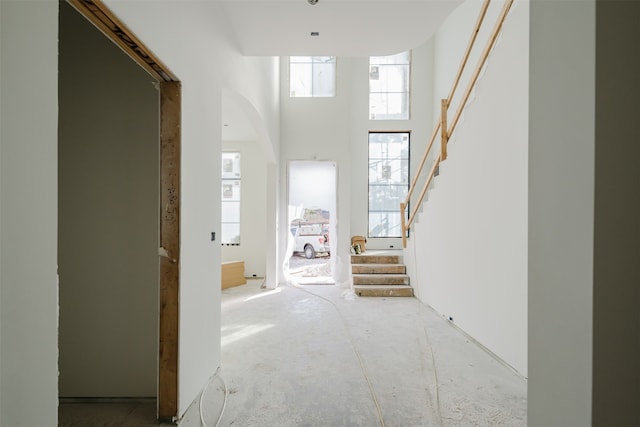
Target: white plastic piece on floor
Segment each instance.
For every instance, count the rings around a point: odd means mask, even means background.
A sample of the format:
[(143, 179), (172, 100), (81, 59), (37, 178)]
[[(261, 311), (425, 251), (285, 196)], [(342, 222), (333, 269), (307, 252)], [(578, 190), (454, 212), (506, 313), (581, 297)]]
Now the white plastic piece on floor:
[(342, 298), (346, 300), (354, 300), (356, 299), (356, 295), (354, 291), (351, 289), (349, 289), (342, 292), (341, 297)]

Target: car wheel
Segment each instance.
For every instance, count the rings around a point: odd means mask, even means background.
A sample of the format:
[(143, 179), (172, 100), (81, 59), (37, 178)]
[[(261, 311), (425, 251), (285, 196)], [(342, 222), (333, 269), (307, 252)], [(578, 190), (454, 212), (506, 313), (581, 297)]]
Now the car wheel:
[(315, 249), (310, 245), (306, 245), (304, 248), (305, 257), (308, 259), (313, 259), (315, 256)]

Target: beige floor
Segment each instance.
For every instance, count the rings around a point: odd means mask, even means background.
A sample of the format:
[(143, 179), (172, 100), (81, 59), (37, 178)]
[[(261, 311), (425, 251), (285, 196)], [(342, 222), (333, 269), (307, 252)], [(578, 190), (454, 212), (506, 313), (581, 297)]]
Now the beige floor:
[[(313, 285), (302, 288), (287, 286), (274, 290), (261, 289), (259, 280), (250, 280), (248, 284), (222, 291), (222, 363), (218, 374), (209, 385), (202, 400), (203, 418), (207, 426), (261, 426), (509, 426), (526, 426), (526, 380), (489, 354), (432, 310), (414, 298), (357, 298), (335, 285)], [(60, 426), (157, 426), (148, 408), (112, 408), (114, 419), (104, 407), (92, 414), (88, 407), (60, 407)], [(186, 427), (203, 426), (197, 399), (179, 423)], [(130, 418), (122, 417), (123, 410), (129, 414)]]
[[(335, 285), (315, 285), (302, 288), (287, 286), (274, 290), (259, 289), (259, 281), (225, 291), (222, 298), (222, 367), (206, 391), (203, 401), (203, 417), (208, 426), (217, 425), (227, 389), (227, 401), (219, 426), (526, 426), (526, 381), (476, 344), (432, 310), (414, 298), (356, 298)], [(182, 420), (182, 426), (201, 426), (198, 405), (193, 405)]]

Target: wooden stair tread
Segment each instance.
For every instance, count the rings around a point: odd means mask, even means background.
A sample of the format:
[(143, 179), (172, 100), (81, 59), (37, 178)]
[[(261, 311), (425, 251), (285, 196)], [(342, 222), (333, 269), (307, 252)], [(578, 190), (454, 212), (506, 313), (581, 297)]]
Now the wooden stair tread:
[(409, 285), (409, 276), (405, 274), (352, 274), (353, 281), (354, 285), (373, 285), (382, 286), (387, 285), (391, 286), (404, 285)]
[(374, 253), (351, 254), (351, 269), (354, 293), (359, 296), (364, 297), (414, 297), (413, 289), (410, 285), (410, 278), (406, 273), (406, 267), (402, 262), (402, 255), (390, 255), (387, 253)]
[(373, 254), (369, 255), (365, 254), (361, 254), (357, 255), (351, 255), (351, 264), (400, 264), (400, 256), (396, 255), (377, 255)]
[(413, 297), (413, 288), (408, 285), (387, 286), (369, 285), (354, 285), (354, 291), (358, 296), (363, 297), (369, 296), (372, 297)]
[(406, 266), (403, 264), (375, 264), (352, 264), (352, 273), (355, 274), (406, 274)]

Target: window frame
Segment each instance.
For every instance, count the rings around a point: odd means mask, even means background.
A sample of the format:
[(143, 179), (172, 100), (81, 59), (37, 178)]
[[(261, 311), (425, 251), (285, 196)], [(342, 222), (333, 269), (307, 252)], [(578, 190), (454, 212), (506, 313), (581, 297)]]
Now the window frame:
[[(369, 105), (368, 110), (369, 120), (375, 121), (390, 120), (411, 120), (411, 110), (412, 98), (411, 94), (412, 90), (412, 50), (407, 50), (394, 55), (380, 56), (369, 56)], [(407, 70), (406, 91), (372, 91), (372, 67), (378, 67), (378, 75), (380, 75), (380, 67), (385, 67), (387, 66), (393, 66), (395, 67), (406, 66)], [(390, 113), (378, 114), (376, 118), (376, 114), (372, 112), (372, 96), (377, 95), (389, 95), (392, 94), (406, 95), (406, 118), (403, 111), (401, 117), (392, 117)], [(388, 58), (400, 55), (403, 54), (407, 54), (408, 58), (408, 63), (392, 62), (372, 62), (373, 58)]]
[[(220, 223), (221, 225), (220, 240), (222, 246), (240, 246), (241, 242), (242, 205), (242, 154), (240, 150), (223, 150), (221, 157), (221, 172), (220, 176), (221, 182), (220, 193), (221, 211)], [(235, 177), (225, 177), (225, 155), (237, 155), (238, 169)], [(238, 216), (237, 221), (224, 221), (223, 207), (225, 203), (237, 203)], [(225, 181), (230, 182), (238, 182), (239, 189), (238, 190), (237, 199), (234, 199), (232, 194), (232, 200), (225, 200), (225, 190), (224, 192)], [(238, 226), (237, 242), (225, 241), (226, 236), (223, 230), (225, 224), (237, 224)], [(233, 170), (228, 173), (234, 173)]]
[[(289, 87), (289, 98), (333, 98), (337, 96), (337, 76), (338, 68), (337, 63), (338, 61), (336, 56), (290, 56), (288, 59), (289, 65), (288, 69)], [(310, 94), (295, 95), (295, 91), (292, 90), (292, 64), (311, 64), (310, 89)], [(315, 87), (314, 82), (314, 65), (318, 64), (333, 64), (333, 69), (332, 94), (317, 94), (314, 90)], [(310, 61), (292, 61), (292, 58), (308, 58)], [(315, 59), (318, 58), (329, 58), (332, 62), (325, 62)]]
[[(372, 239), (397, 239), (402, 238), (402, 225), (400, 216), (400, 202), (404, 201), (410, 187), (411, 175), (411, 130), (373, 130), (368, 132), (367, 137), (367, 186), (367, 238)], [(382, 210), (373, 212), (397, 212), (399, 221), (400, 221), (396, 226), (400, 228), (398, 235), (394, 235), (380, 236), (371, 234), (371, 195), (372, 185), (370, 177), (371, 161), (371, 136), (374, 134), (406, 134), (407, 138), (407, 151), (406, 158), (399, 158), (400, 162), (406, 161), (406, 183), (391, 184), (396, 187), (405, 187), (403, 195), (397, 204), (397, 211)], [(405, 210), (405, 221), (408, 219), (409, 207), (408, 204)], [(379, 186), (379, 184), (374, 184), (374, 186)], [(381, 158), (381, 161), (386, 160)]]

